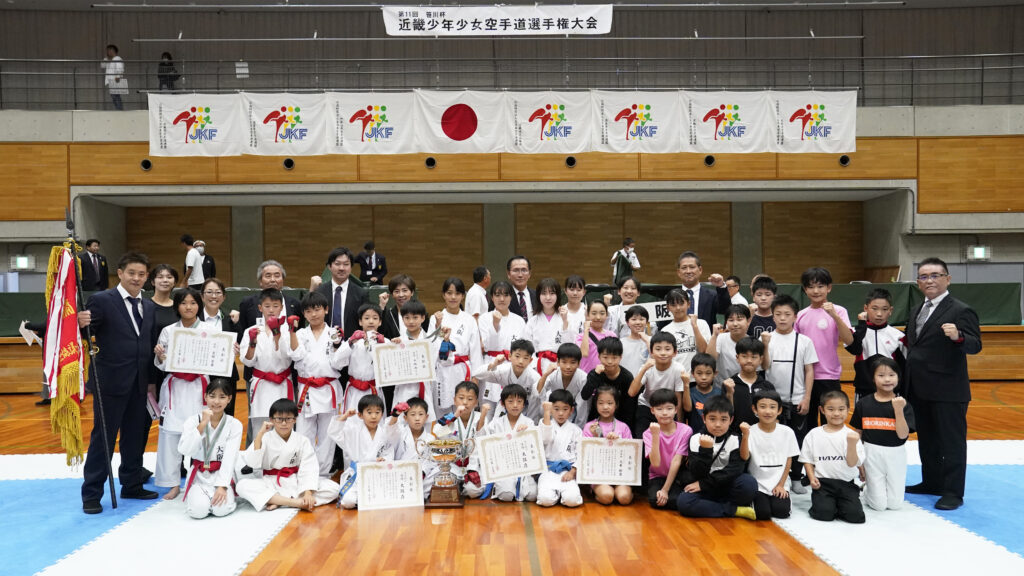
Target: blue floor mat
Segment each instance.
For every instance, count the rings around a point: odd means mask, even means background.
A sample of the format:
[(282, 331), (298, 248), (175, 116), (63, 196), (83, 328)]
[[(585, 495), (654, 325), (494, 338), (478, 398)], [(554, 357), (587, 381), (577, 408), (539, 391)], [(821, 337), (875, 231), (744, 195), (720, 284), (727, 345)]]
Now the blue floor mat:
[[(109, 494), (105, 494), (102, 502), (104, 510), (101, 514), (89, 515), (83, 513), (81, 507), (81, 479), (51, 479), (47, 480), (0, 480), (0, 516), (4, 526), (0, 533), (0, 557), (3, 563), (3, 574), (13, 576), (31, 575), (41, 570), (156, 503), (160, 500), (135, 500), (118, 498), (118, 509), (111, 509)], [(162, 495), (166, 493), (168, 489), (156, 489)], [(154, 489), (151, 481), (147, 488)], [(115, 483), (116, 490), (121, 488)]]
[[(954, 511), (941, 511), (933, 509), (938, 496), (906, 494), (906, 500), (939, 515), (943, 518), (1002, 546), (1019, 555), (1024, 556), (1024, 512), (1024, 502), (1019, 497), (1019, 487), (1024, 484), (1024, 465), (969, 465), (967, 470), (964, 506)], [(907, 466), (907, 485), (917, 484), (921, 478), (921, 466)]]

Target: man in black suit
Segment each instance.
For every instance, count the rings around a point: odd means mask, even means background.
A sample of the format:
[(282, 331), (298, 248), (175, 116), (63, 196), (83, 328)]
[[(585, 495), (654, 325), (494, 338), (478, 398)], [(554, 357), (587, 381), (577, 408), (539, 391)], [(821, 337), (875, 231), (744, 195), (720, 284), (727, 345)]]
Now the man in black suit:
[(360, 274), (359, 279), (364, 283), (376, 285), (382, 285), (387, 272), (386, 260), (384, 256), (375, 252), (375, 244), (372, 240), (364, 243), (364, 251), (359, 253), (355, 258), (355, 262), (360, 265)]
[(103, 255), (99, 253), (100, 247), (100, 242), (96, 239), (88, 239), (85, 244), (85, 251), (80, 256), (82, 272), (82, 290), (89, 292), (109, 289), (109, 273), (107, 259)]
[(98, 381), (102, 397), (108, 451), (104, 452), (99, 402), (93, 398), (94, 423), (84, 468), (84, 480), (81, 491), (84, 513), (91, 514), (102, 512), (101, 500), (107, 475), (107, 454), (113, 453), (119, 430), (121, 463), (118, 474), (122, 498), (155, 499), (158, 493), (143, 488), (143, 460), (145, 424), (148, 419), (146, 402), (149, 368), (153, 361), (153, 350), (157, 337), (154, 326), (155, 306), (151, 300), (141, 298), (140, 292), (148, 276), (148, 260), (144, 254), (128, 253), (119, 260), (117, 272), (120, 282), (115, 288), (94, 294), (78, 317), (80, 327), (90, 326), (100, 352), (94, 358), (86, 388), (95, 392)]
[(967, 425), (966, 414), (971, 397), (966, 354), (977, 354), (982, 348), (978, 316), (971, 308), (948, 293), (950, 278), (946, 263), (937, 258), (927, 258), (918, 265), (917, 283), (926, 300), (911, 312), (906, 330), (907, 357), (903, 384), (915, 414), (922, 468), (922, 483), (907, 487), (907, 493), (924, 493), (941, 496), (934, 506), (941, 510), (952, 510), (962, 506), (965, 486), (967, 448)]
[(712, 274), (709, 278), (712, 287), (701, 286), (700, 280), (703, 272), (701, 259), (694, 251), (684, 251), (677, 260), (677, 274), (682, 284), (682, 290), (688, 294), (690, 301), (690, 307), (688, 311), (690, 315), (696, 314), (698, 318), (705, 321), (711, 327), (717, 324), (717, 314), (724, 314), (731, 302), (731, 298), (725, 285), (724, 278), (719, 274)]
[(340, 328), (346, 336), (359, 330), (358, 308), (369, 301), (366, 290), (354, 282), (349, 281), (354, 257), (351, 251), (345, 247), (338, 247), (331, 251), (327, 258), (327, 265), (331, 273), (331, 284), (323, 284), (321, 276), (312, 276), (310, 290), (319, 292), (325, 296), (330, 304), (329, 316), (327, 320), (328, 325)]
[[(512, 313), (520, 315), (524, 320), (528, 321), (534, 310), (534, 303), (536, 299), (535, 290), (529, 288), (528, 283), (531, 276), (531, 264), (528, 258), (522, 255), (515, 255), (506, 262), (507, 276), (514, 289), (509, 309)], [(493, 302), (488, 308), (493, 311)]]

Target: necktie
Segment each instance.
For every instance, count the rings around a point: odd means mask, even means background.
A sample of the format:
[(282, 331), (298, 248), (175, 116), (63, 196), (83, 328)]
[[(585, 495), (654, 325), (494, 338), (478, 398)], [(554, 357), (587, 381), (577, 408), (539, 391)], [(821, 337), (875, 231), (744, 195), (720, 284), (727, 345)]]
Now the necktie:
[(137, 297), (129, 297), (126, 298), (130, 303), (132, 312), (136, 325), (136, 330), (137, 334), (141, 334), (141, 331), (143, 320), (139, 307), (141, 299)]
[(693, 314), (695, 311), (694, 293), (692, 289), (687, 289), (686, 292), (688, 296), (689, 304), (688, 310), (688, 314)]
[(343, 289), (342, 286), (337, 286), (335, 289), (332, 308), (332, 316), (331, 325), (343, 329), (342, 324), (342, 293)]
[(518, 302), (520, 311), (520, 315), (525, 321), (527, 318), (527, 311), (526, 304), (524, 298), (524, 292), (519, 290), (518, 295)]
[(98, 261), (98, 257), (94, 254), (93, 253), (92, 257), (94, 268), (98, 278), (100, 271), (100, 269)]
[(915, 328), (915, 336), (919, 336), (923, 326), (929, 317), (933, 304), (931, 300), (927, 300), (916, 317)]

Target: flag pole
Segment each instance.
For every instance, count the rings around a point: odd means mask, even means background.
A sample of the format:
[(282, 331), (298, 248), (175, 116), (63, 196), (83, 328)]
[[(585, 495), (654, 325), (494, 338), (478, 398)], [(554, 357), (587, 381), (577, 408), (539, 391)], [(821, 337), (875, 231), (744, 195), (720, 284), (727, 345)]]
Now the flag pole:
[[(99, 425), (102, 433), (112, 508), (117, 509), (117, 497), (115, 492), (114, 477), (112, 463), (111, 446), (109, 442), (98, 371), (96, 367), (95, 357), (100, 349), (94, 345), (91, 325), (84, 326), (90, 360), (89, 365), (94, 385), (96, 405), (98, 409), (99, 422), (94, 422), (94, 426)], [(77, 245), (74, 236), (75, 226), (68, 209), (66, 209), (66, 225), (71, 254), (74, 261), (74, 268), (76, 280), (76, 296), (80, 306), (84, 307), (85, 301), (83, 295), (81, 276), (79, 272), (80, 268), (80, 259), (76, 249)]]

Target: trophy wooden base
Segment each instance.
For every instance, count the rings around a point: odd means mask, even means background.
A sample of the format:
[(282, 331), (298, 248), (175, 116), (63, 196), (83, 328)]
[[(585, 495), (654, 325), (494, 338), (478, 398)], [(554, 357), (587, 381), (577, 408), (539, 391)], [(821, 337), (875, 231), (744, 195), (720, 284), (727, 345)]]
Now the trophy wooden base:
[(456, 486), (444, 487), (432, 486), (429, 500), (424, 504), (425, 508), (462, 508), (464, 503), (457, 484)]

